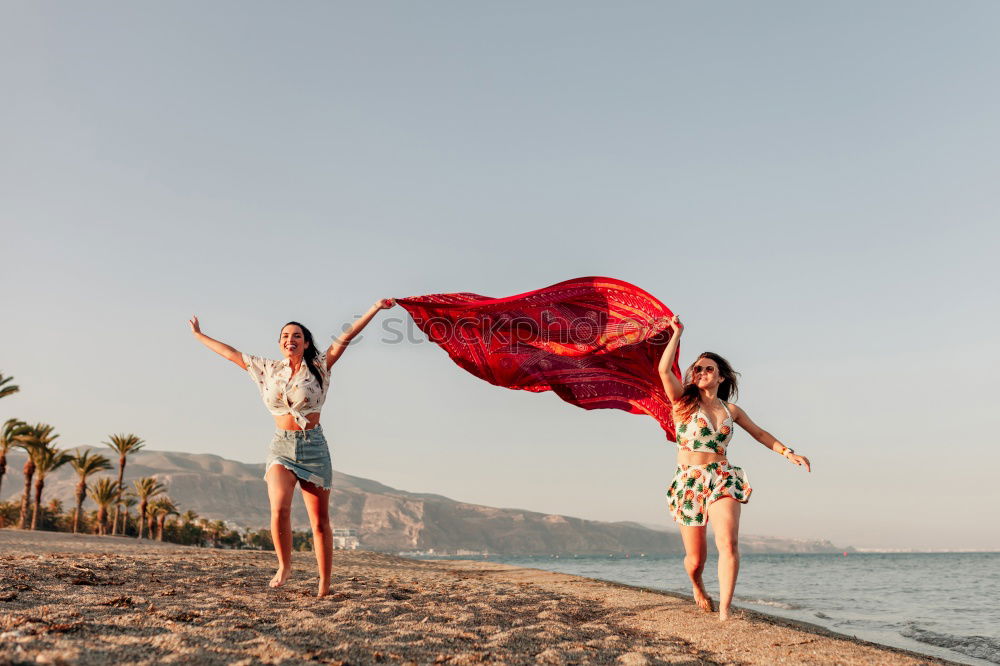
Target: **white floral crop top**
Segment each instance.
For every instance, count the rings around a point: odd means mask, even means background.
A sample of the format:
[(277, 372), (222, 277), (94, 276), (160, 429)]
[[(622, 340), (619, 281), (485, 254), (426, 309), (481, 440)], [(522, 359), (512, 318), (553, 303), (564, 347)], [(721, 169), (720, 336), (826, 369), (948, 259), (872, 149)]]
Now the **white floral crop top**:
[(318, 359), (317, 368), (323, 378), (322, 384), (317, 382), (304, 360), (296, 374), (292, 376), (290, 363), (287, 359), (273, 360), (250, 355), (243, 353), (242, 358), (247, 371), (257, 384), (266, 407), (273, 416), (291, 414), (300, 428), (305, 429), (308, 423), (307, 415), (320, 412), (329, 386), (329, 374), (322, 356)]

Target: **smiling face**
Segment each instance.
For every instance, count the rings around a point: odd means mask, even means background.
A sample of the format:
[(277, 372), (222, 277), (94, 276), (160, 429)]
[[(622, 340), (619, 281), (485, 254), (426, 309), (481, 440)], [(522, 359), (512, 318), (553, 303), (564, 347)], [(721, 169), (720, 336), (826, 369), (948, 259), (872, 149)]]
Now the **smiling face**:
[(279, 338), (279, 345), (281, 352), (286, 358), (297, 357), (301, 357), (308, 346), (303, 332), (300, 326), (293, 324), (289, 324), (282, 328)]
[(691, 383), (695, 384), (698, 388), (703, 390), (716, 388), (722, 383), (723, 379), (719, 371), (718, 364), (710, 358), (706, 357), (699, 357), (690, 368)]

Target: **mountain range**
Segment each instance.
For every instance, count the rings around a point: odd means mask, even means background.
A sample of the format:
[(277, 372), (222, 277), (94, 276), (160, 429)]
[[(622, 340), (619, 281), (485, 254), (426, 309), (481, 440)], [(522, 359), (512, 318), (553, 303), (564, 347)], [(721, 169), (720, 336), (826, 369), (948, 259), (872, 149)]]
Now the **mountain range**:
[[(684, 552), (677, 528), (626, 522), (604, 522), (517, 509), (497, 508), (456, 501), (440, 495), (401, 491), (371, 480), (335, 472), (330, 508), (334, 528), (355, 528), (363, 548), (389, 552), (433, 550), (437, 553), (481, 551), (502, 555), (576, 554), (580, 555), (640, 553), (662, 555)], [(265, 528), (270, 521), (263, 464), (246, 464), (212, 455), (149, 450), (142, 450), (129, 456), (125, 477), (126, 484), (140, 477), (155, 476), (168, 487), (169, 495), (182, 512), (191, 509), (203, 517), (228, 521), (252, 529)], [(843, 550), (826, 541), (806, 541), (741, 535), (741, 549), (745, 552), (837, 552)], [(42, 502), (57, 498), (70, 508), (77, 476), (68, 465), (48, 475)], [(0, 501), (18, 498), (22, 493), (24, 453), (12, 450), (8, 455), (8, 468), (0, 489)], [(293, 506), (293, 526), (298, 529), (309, 528), (303, 502), (297, 497)], [(112, 451), (96, 450), (112, 459)], [(94, 508), (89, 499), (84, 508)]]

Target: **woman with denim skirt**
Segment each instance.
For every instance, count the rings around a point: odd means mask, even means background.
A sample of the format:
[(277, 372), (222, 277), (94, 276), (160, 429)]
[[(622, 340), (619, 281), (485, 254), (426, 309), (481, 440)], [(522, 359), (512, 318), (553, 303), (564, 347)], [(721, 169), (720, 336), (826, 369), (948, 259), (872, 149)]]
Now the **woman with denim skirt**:
[(247, 371), (258, 386), (265, 404), (275, 421), (276, 431), (269, 450), (264, 478), (267, 483), (271, 512), (271, 532), (278, 560), (278, 570), (270, 582), (271, 587), (280, 587), (285, 584), (291, 572), (292, 535), (290, 517), (294, 488), (298, 483), (311, 523), (319, 573), (318, 597), (329, 593), (332, 562), (332, 534), (329, 516), (329, 497), (332, 486), (333, 474), (329, 449), (319, 422), (321, 409), (329, 386), (331, 366), (341, 357), (351, 340), (368, 324), (378, 311), (395, 305), (393, 299), (384, 299), (377, 302), (323, 353), (315, 346), (312, 334), (304, 325), (293, 321), (282, 327), (279, 337), (279, 346), (283, 360), (272, 360), (246, 354), (201, 332), (197, 316), (188, 321), (193, 334), (204, 345)]

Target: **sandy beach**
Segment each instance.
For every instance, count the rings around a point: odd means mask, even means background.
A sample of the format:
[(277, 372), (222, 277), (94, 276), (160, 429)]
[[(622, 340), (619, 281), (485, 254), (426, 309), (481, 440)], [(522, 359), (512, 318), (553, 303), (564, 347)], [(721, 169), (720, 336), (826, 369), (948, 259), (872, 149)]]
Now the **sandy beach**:
[(55, 664), (164, 663), (245, 664), (343, 664), (602, 663), (638, 666), (645, 664), (940, 664), (949, 662), (838, 636), (821, 629), (751, 612), (723, 625), (679, 596), (560, 574), (474, 561), (417, 561), (369, 552), (336, 552), (332, 596), (315, 599), (315, 564), (311, 553), (295, 553), (295, 573), (287, 587), (272, 591), (265, 586), (274, 569), (274, 553), (201, 549), (128, 539), (0, 529), (0, 664), (43, 663)]

